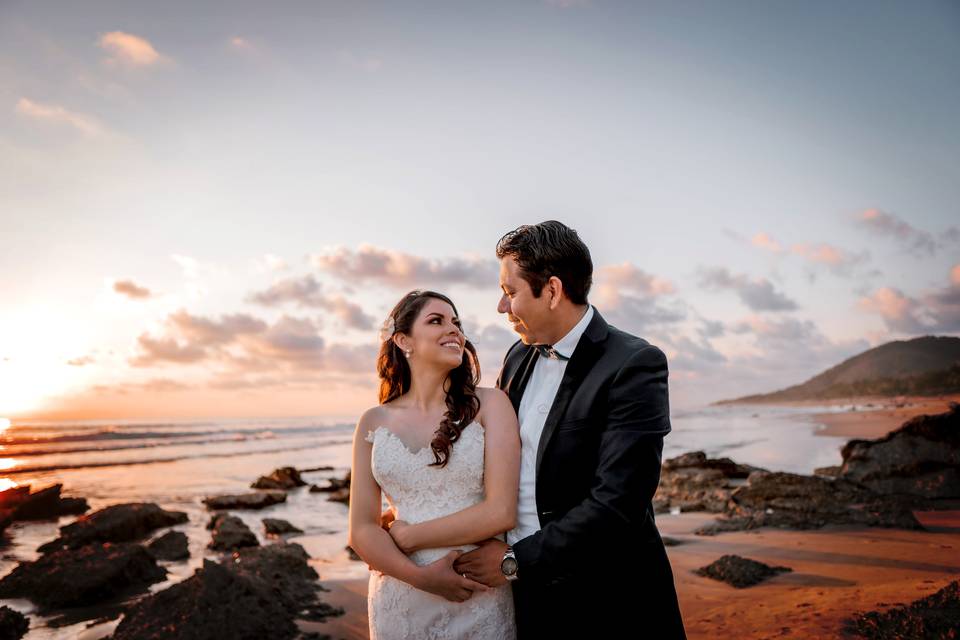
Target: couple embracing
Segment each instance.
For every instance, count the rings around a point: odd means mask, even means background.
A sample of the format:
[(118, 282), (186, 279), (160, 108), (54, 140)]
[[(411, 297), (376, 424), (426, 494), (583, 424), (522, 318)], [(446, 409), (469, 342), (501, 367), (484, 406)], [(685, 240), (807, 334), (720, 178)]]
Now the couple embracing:
[[(381, 380), (378, 405), (363, 413), (354, 436), (349, 527), (349, 543), (371, 569), (367, 600), (372, 640), (435, 638), (505, 639), (629, 637), (672, 640), (685, 637), (669, 562), (655, 524), (652, 501), (659, 480), (663, 439), (670, 430), (666, 357), (656, 346), (607, 324), (588, 300), (593, 268), (589, 251), (576, 232), (557, 221), (522, 226), (506, 234), (497, 245), (502, 293), (497, 310), (505, 314), (521, 338), (507, 351), (496, 389), (478, 388), (479, 366), (475, 348), (463, 333), (455, 305), (446, 295), (416, 290), (397, 302), (384, 325), (377, 368)], [(381, 515), (382, 495), (391, 508)]]

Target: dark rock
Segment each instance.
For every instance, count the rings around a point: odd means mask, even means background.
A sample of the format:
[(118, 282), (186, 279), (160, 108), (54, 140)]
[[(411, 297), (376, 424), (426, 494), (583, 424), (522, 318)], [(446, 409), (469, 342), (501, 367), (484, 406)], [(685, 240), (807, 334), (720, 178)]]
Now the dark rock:
[(906, 638), (922, 638), (926, 640), (953, 640), (960, 637), (960, 581), (954, 581), (935, 593), (915, 601), (908, 605), (894, 608), (883, 612), (875, 611), (857, 615), (848, 625), (847, 632), (866, 638), (880, 640), (890, 640)]
[(19, 485), (0, 491), (0, 509), (11, 510), (24, 500), (30, 493), (30, 485)]
[(173, 638), (184, 640), (206, 640), (212, 638), (229, 638), (239, 640), (291, 640), (299, 634), (298, 628), (284, 607), (265, 584), (242, 575), (222, 565), (206, 559), (193, 576), (166, 589), (151, 595), (132, 605), (115, 630), (111, 640), (131, 640)]
[(242, 547), (258, 546), (259, 542), (256, 536), (239, 517), (228, 515), (221, 515), (216, 518), (211, 541), (207, 547), (216, 550), (231, 550)]
[(262, 520), (266, 533), (272, 535), (280, 535), (290, 533), (303, 533), (303, 530), (296, 527), (291, 524), (286, 520), (270, 518), (265, 518)]
[(55, 484), (30, 494), (30, 485), (22, 485), (8, 489), (0, 493), (0, 510), (5, 510), (11, 520), (32, 520), (55, 519), (63, 515), (81, 514), (90, 508), (84, 498), (64, 498), (60, 496), (62, 484)]
[(665, 512), (675, 509), (686, 512), (695, 511), (703, 511), (719, 513), (725, 510), (733, 490), (740, 486), (750, 473), (761, 469), (751, 466), (738, 464), (727, 458), (709, 459), (704, 452), (695, 451), (665, 461), (662, 466), (660, 482), (653, 501), (656, 512)]
[(914, 500), (901, 500), (877, 494), (852, 482), (780, 472), (753, 472), (746, 483), (733, 492), (724, 518), (697, 531), (700, 535), (711, 535), (718, 532), (751, 529), (766, 526), (796, 529), (820, 528), (828, 524), (852, 524), (910, 529), (922, 529), (911, 510), (916, 505)]
[(819, 477), (830, 478), (836, 478), (840, 476), (841, 468), (840, 466), (829, 466), (825, 467), (821, 467), (814, 469), (814, 475)]
[(293, 467), (283, 467), (274, 470), (269, 476), (262, 476), (250, 486), (256, 489), (277, 489), (284, 490), (307, 485), (307, 483), (301, 479), (299, 472)]
[(679, 546), (686, 543), (686, 540), (679, 539), (666, 536), (662, 536), (662, 541), (665, 547)]
[(144, 588), (148, 585), (165, 579), (166, 572), (141, 545), (133, 543), (107, 543), (91, 543), (78, 549), (64, 549), (45, 554), (35, 561), (21, 563), (0, 581), (0, 598), (25, 597), (36, 603), (43, 609), (88, 605), (96, 603), (129, 590)]
[(299, 618), (310, 621), (317, 622), (326, 622), (328, 618), (344, 615), (345, 611), (342, 607), (335, 607), (324, 602), (320, 602), (309, 606), (300, 612)]
[(224, 495), (206, 498), (202, 502), (210, 509), (214, 510), (237, 509), (262, 509), (286, 501), (286, 493), (282, 491), (265, 491), (252, 493), (232, 495)]
[(350, 499), (350, 488), (345, 488), (332, 493), (328, 497), (328, 501), (338, 502), (349, 505)]
[(331, 478), (327, 479), (328, 486), (324, 487), (313, 485), (310, 488), (310, 492), (338, 492), (344, 489), (349, 490), (351, 479), (351, 475), (349, 471), (343, 479)]
[(960, 498), (960, 405), (953, 403), (949, 411), (941, 414), (916, 416), (903, 424), (900, 428), (877, 440), (850, 440), (842, 450), (843, 464), (841, 470), (841, 478), (859, 483), (883, 494), (906, 494), (932, 498)]
[(332, 471), (336, 468), (328, 465), (326, 466), (322, 466), (310, 468), (302, 469), (301, 468), (300, 473), (314, 472), (323, 471)]
[(725, 582), (737, 588), (749, 587), (780, 573), (793, 571), (790, 567), (776, 566), (770, 566), (760, 562), (734, 555), (725, 555), (712, 563), (695, 571), (695, 574)]
[(295, 543), (280, 542), (264, 547), (242, 549), (235, 552), (224, 563), (232, 570), (252, 580), (256, 580), (265, 584), (291, 616), (295, 616), (306, 607), (317, 603), (317, 592), (323, 588), (316, 582), (319, 574), (308, 564), (309, 556), (301, 545)]
[(18, 640), (24, 636), (29, 628), (29, 619), (21, 613), (7, 606), (2, 606), (0, 609), (0, 640)]
[(302, 634), (297, 640), (333, 640), (331, 635), (325, 634), (321, 634), (315, 631), (311, 631)]
[(147, 547), (148, 552), (156, 559), (173, 561), (185, 559), (189, 557), (188, 540), (186, 534), (180, 531), (169, 531), (149, 543)]
[(188, 519), (186, 513), (174, 511), (167, 511), (152, 503), (127, 503), (107, 507), (90, 514), (81, 516), (74, 522), (60, 528), (60, 537), (39, 547), (38, 550), (44, 553), (64, 548), (75, 549), (92, 542), (122, 542), (140, 539), (155, 529), (185, 523)]

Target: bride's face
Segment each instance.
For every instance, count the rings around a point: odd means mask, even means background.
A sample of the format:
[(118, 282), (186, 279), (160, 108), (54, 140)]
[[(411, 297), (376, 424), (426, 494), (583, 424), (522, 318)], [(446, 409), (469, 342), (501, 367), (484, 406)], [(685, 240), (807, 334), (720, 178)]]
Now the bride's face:
[(409, 334), (399, 334), (396, 339), (401, 349), (412, 351), (409, 361), (412, 367), (420, 365), (435, 366), (452, 370), (461, 364), (466, 340), (462, 330), (460, 320), (456, 317), (453, 309), (447, 302), (431, 297), (423, 307), (410, 329)]

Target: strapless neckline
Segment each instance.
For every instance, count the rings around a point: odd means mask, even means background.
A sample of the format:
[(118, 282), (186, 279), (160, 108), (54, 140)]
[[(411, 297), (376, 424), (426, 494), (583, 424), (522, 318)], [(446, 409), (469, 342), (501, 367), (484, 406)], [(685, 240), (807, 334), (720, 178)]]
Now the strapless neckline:
[[(410, 455), (417, 456), (426, 451), (433, 453), (429, 445), (429, 444), (414, 451), (395, 433), (391, 429), (384, 425), (380, 425), (372, 432), (375, 433), (382, 429), (390, 436), (396, 440)], [(461, 434), (473, 425), (477, 425), (484, 431), (483, 425), (475, 420), (461, 431)]]

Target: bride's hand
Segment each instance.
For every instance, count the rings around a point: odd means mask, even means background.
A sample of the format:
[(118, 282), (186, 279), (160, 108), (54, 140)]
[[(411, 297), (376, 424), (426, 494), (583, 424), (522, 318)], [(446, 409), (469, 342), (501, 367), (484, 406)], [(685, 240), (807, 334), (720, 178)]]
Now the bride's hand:
[(389, 527), (389, 532), (397, 547), (406, 554), (408, 554), (416, 550), (413, 545), (413, 541), (410, 535), (410, 524), (402, 520), (394, 520)]
[(488, 590), (487, 586), (458, 574), (453, 568), (453, 562), (463, 552), (459, 550), (453, 550), (441, 558), (429, 564), (419, 568), (418, 578), (413, 586), (420, 589), (440, 596), (454, 602), (463, 602), (469, 599), (475, 592)]

